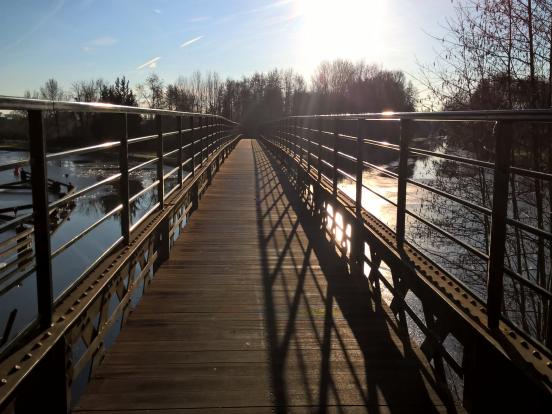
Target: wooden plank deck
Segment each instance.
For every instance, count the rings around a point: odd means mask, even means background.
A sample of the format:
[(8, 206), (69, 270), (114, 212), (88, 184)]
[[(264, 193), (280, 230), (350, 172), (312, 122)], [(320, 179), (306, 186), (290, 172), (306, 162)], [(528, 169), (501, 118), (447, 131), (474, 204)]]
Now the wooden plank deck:
[(170, 258), (159, 270), (149, 290), (133, 313), (73, 411), (79, 413), (144, 413), (224, 412), (233, 413), (311, 412), (360, 413), (415, 412), (426, 413), (447, 411), (442, 392), (420, 357), (420, 351), (406, 338), (398, 336), (387, 309), (375, 306), (366, 280), (349, 276), (345, 265), (322, 235), (319, 219), (307, 213), (297, 195), (283, 177), (280, 167), (256, 141), (243, 139), (221, 168), (171, 253)]

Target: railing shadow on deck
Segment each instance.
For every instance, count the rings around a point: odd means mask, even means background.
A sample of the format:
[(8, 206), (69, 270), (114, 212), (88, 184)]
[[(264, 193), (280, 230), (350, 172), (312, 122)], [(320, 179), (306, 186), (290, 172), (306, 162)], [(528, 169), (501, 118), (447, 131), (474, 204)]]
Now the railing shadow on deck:
[[(338, 255), (334, 244), (325, 237), (323, 218), (304, 203), (285, 171), (285, 167), (268, 154), (257, 142), (253, 146), (256, 177), (256, 194), (259, 244), (261, 249), (267, 339), (269, 348), (274, 402), (277, 412), (286, 412), (286, 407), (297, 404), (298, 394), (305, 394), (301, 405), (317, 406), (320, 413), (335, 405), (364, 405), (371, 412), (406, 410), (413, 397), (416, 409), (429, 413), (437, 411), (427, 389), (433, 389), (443, 408), (450, 412), (457, 412), (449, 392), (434, 381), (434, 377), (413, 352), (409, 335), (393, 324), (388, 314), (374, 295), (366, 277), (351, 274), (345, 258)], [(294, 378), (289, 366), (291, 358), (296, 358), (299, 369), (298, 378)], [(307, 368), (308, 360), (320, 363), (317, 369)], [(324, 276), (317, 275), (317, 265)], [(305, 240), (298, 228), (307, 236)]]

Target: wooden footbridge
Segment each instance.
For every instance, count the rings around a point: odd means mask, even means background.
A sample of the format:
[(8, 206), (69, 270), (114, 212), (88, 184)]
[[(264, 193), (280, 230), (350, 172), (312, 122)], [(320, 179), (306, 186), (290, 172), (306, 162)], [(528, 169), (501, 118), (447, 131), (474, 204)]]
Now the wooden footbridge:
[[(413, 122), (443, 118), (494, 122), (496, 138), (508, 144), (513, 121), (543, 122), (552, 118), (549, 112), (504, 113), (392, 114), (295, 118), (274, 122), (255, 137), (243, 135), (239, 126), (223, 118), (204, 115), (90, 104), (57, 103), (1, 98), (0, 108), (28, 110), (31, 137), (30, 158), (14, 164), (30, 163), (33, 169), (35, 266), (29, 275), (36, 276), (39, 316), (35, 323), (7, 342), (0, 365), (0, 413), (161, 413), (208, 412), (247, 413), (298, 412), (373, 413), (490, 412), (550, 412), (552, 383), (551, 351), (548, 344), (510, 322), (504, 310), (504, 245), (507, 195), (510, 172), (550, 179), (550, 173), (510, 166), (508, 146), (497, 152), (497, 160), (483, 167), (495, 170), (490, 250), (482, 253), (489, 263), (487, 295), (485, 301), (410, 243), (405, 228), (407, 209), (408, 155), (422, 150), (412, 146)], [(43, 112), (50, 110), (115, 114), (122, 120), (121, 139), (73, 151), (87, 152), (117, 147), (120, 155), (120, 193), (121, 238), (59, 297), (53, 297), (51, 258), (46, 210), (54, 207), (43, 198), (48, 160), (68, 154), (46, 152), (43, 136)], [(365, 145), (396, 150), (400, 156), (397, 178), (396, 227), (392, 230), (367, 211), (363, 203), (363, 169), (374, 166), (364, 159)], [(128, 192), (129, 150), (131, 146), (150, 141), (156, 144), (155, 163), (157, 178), (149, 187), (158, 195), (157, 204), (133, 224), (129, 205), (138, 198)], [(401, 141), (398, 145), (371, 140), (362, 127), (371, 121), (401, 123)], [(129, 116), (152, 117), (157, 131), (153, 136), (129, 137), (126, 127)], [(340, 173), (357, 186), (354, 198), (338, 185)], [(520, 222), (519, 227), (547, 238), (548, 232)], [(176, 158), (175, 169), (164, 169), (170, 156)], [(535, 284), (534, 289), (549, 300), (545, 288)], [(87, 189), (80, 189), (67, 197), (80, 197)], [(173, 188), (165, 186), (174, 174)], [(415, 306), (409, 295), (414, 295), (420, 306)], [(456, 348), (446, 339), (454, 337)]]

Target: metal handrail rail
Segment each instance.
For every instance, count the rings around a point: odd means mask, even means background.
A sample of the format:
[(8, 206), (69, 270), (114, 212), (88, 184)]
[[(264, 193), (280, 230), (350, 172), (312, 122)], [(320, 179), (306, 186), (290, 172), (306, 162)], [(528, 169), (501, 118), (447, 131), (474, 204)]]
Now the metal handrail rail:
[[(332, 176), (326, 179), (331, 182), (335, 194), (338, 177), (345, 177), (357, 185), (357, 197), (362, 195), (362, 189), (366, 189), (397, 208), (396, 238), (398, 247), (403, 244), (406, 215), (428, 226), (480, 259), (488, 262), (488, 275), (487, 304), (489, 328), (496, 328), (501, 317), (505, 316), (501, 310), (504, 276), (512, 277), (546, 300), (550, 300), (552, 292), (529, 279), (519, 280), (524, 277), (507, 268), (503, 263), (507, 225), (546, 240), (552, 239), (552, 232), (510, 217), (506, 214), (508, 202), (508, 180), (514, 175), (552, 181), (552, 173), (519, 167), (512, 165), (510, 149), (513, 138), (512, 123), (529, 121), (552, 123), (552, 109), (535, 110), (459, 111), (454, 112), (317, 115), (292, 116), (266, 123), (274, 139), (299, 163), (305, 163), (303, 154), (307, 153), (306, 170), (311, 168), (310, 160), (316, 158), (319, 180), (323, 171), (330, 171)], [(496, 142), (497, 152), (493, 162), (422, 149), (412, 145), (414, 121), (482, 121), (494, 123), (493, 135)], [(493, 171), (495, 175), (493, 202), (491, 208), (449, 193), (439, 188), (408, 177), (408, 159), (412, 156), (435, 157)], [(406, 185), (413, 185), (492, 218), (491, 242), (486, 253), (454, 235), (440, 226), (408, 209), (406, 203)], [(400, 122), (400, 144), (385, 143), (364, 137), (359, 124), (371, 120)], [(397, 179), (397, 204), (392, 201), (365, 185), (359, 175), (366, 166)], [(398, 174), (379, 166), (372, 165), (358, 156), (365, 144), (398, 151), (399, 157)], [(339, 127), (347, 124), (337, 121), (354, 121), (358, 123), (357, 136), (345, 135)], [(342, 159), (357, 166), (357, 177), (344, 171), (339, 167)], [(342, 139), (357, 145), (346, 147)]]
[(144, 115), (192, 116), (206, 118), (210, 118), (221, 119), (238, 126), (236, 122), (219, 115), (215, 115), (180, 111), (136, 107), (94, 102), (93, 103), (43, 100), (16, 97), (0, 95), (0, 108), (7, 110), (32, 110), (55, 111), (82, 112), (105, 113), (120, 113)]
[[(330, 203), (334, 210), (321, 220), (323, 226), (351, 267), (351, 272), (360, 271), (369, 281), (379, 299), (384, 299), (401, 322), (406, 313), (425, 336), (422, 349), (430, 344), (439, 346), (439, 354), (461, 378), (466, 372), (448, 352), (443, 339), (451, 333), (466, 348), (472, 339), (478, 340), (483, 336), (525, 371), (528, 366), (534, 367), (537, 381), (551, 383), (550, 369), (552, 348), (548, 337), (540, 338), (501, 309), (501, 294), (509, 295), (505, 287), (524, 289), (527, 295), (539, 298), (539, 303), (552, 303), (552, 293), (547, 285), (511, 270), (506, 263), (504, 253), (496, 250), (505, 240), (506, 235), (496, 231), (496, 227), (519, 224), (500, 214), (505, 212), (508, 200), (508, 186), (504, 179), (518, 173), (509, 163), (510, 143), (513, 137), (510, 121), (505, 126), (498, 122), (493, 132), (497, 145), (502, 138), (507, 143), (497, 151), (497, 163), (493, 163), (496, 183), (492, 186), (493, 198), (490, 247), (476, 238), (459, 236), (448, 232), (443, 224), (437, 224), (409, 210), (406, 203), (406, 188), (408, 176), (408, 157), (423, 155), (410, 152), (409, 138), (413, 136), (410, 121), (401, 120), (398, 173), (397, 177), (396, 230), (368, 211), (370, 206), (362, 205), (363, 189), (371, 190), (362, 181), (364, 167), (371, 167), (363, 160), (367, 147), (362, 137), (365, 133), (359, 121), (355, 146), (338, 147), (340, 141), (335, 133), (333, 140), (324, 140), (318, 135), (309, 135), (293, 138), (298, 129), (297, 121), (292, 124), (286, 121), (266, 129), (261, 136), (267, 143), (277, 158), (282, 160), (297, 190), (306, 193), (304, 201), (314, 211), (321, 212)], [(481, 289), (484, 285), (469, 285), (449, 272), (431, 257), (431, 247), (426, 251), (414, 240), (405, 241), (404, 232), (405, 219), (407, 215), (420, 222), (449, 239), (455, 240), (457, 245), (488, 264), (486, 301)], [(355, 174), (345, 174), (356, 186), (356, 196), (338, 185), (341, 175), (339, 150), (355, 155), (356, 162), (348, 162)], [(354, 230), (346, 239), (346, 244), (330, 227), (337, 210)], [(425, 304), (431, 304), (441, 301), (445, 306), (428, 321)], [(467, 325), (451, 327), (445, 326), (450, 311)], [(548, 179), (547, 174), (530, 171), (531, 176), (521, 169), (522, 175)], [(544, 237), (546, 232), (527, 225), (526, 231)], [(321, 141), (333, 147), (331, 153), (321, 148)], [(406, 297), (411, 291), (420, 302), (412, 302)], [(468, 337), (464, 337), (468, 325), (472, 330)], [(436, 354), (426, 353), (426, 357), (434, 359)], [(371, 269), (368, 275), (365, 271), (366, 262)], [(379, 268), (384, 262), (386, 271), (382, 272)]]
[[(121, 214), (121, 231), (116, 241), (108, 250), (121, 243), (128, 243), (135, 229), (156, 211), (163, 208), (169, 196), (194, 175), (196, 170), (219, 148), (236, 136), (238, 124), (222, 116), (189, 112), (141, 108), (101, 103), (62, 102), (0, 96), (0, 109), (26, 111), (29, 130), (29, 159), (13, 161), (0, 165), (0, 171), (24, 165), (31, 165), (30, 185), (33, 199), (33, 212), (17, 217), (0, 225), (0, 231), (5, 231), (32, 220), (35, 251), (35, 264), (32, 270), (24, 273), (23, 278), (36, 272), (38, 313), (41, 326), (49, 325), (57, 301), (89, 272), (105, 254), (98, 258), (81, 274), (55, 299), (53, 292), (52, 260), (116, 214)], [(111, 113), (120, 115), (121, 124), (115, 139), (109, 138), (108, 142), (51, 153), (46, 152), (43, 114), (49, 111), (85, 112), (94, 113)], [(65, 195), (52, 202), (48, 201), (47, 178), (47, 162), (75, 155), (114, 149), (119, 153), (117, 164), (119, 170), (111, 174), (106, 178)], [(120, 204), (71, 237), (55, 250), (51, 249), (49, 229), (49, 212), (99, 188), (119, 181)], [(132, 138), (128, 137), (128, 115), (141, 115), (155, 117), (154, 134)], [(135, 195), (129, 194), (129, 174), (151, 165), (156, 165), (156, 179)], [(147, 141), (155, 144), (157, 151), (151, 158), (129, 167), (129, 146)], [(131, 223), (131, 204), (148, 191), (157, 191), (157, 203), (148, 207), (135, 222)], [(163, 169), (168, 158), (176, 158), (177, 163), (167, 174)], [(163, 144), (166, 138), (177, 139), (175, 147), (171, 146), (169, 151), (164, 151)], [(173, 118), (177, 123), (165, 129), (163, 119)], [(183, 176), (188, 168), (192, 171)], [(165, 182), (170, 183), (166, 191)], [(186, 129), (183, 124), (186, 119)]]
[(454, 122), (459, 121), (487, 121), (491, 122), (500, 121), (535, 121), (552, 122), (552, 109), (522, 109), (518, 110), (476, 110), (454, 111), (416, 112), (395, 112), (391, 111), (378, 113), (336, 114), (298, 115), (280, 118), (269, 122), (270, 123), (275, 123), (291, 119), (296, 120), (306, 119), (321, 120), (332, 119), (352, 121), (359, 120), (390, 120), (397, 121), (405, 119), (409, 120)]

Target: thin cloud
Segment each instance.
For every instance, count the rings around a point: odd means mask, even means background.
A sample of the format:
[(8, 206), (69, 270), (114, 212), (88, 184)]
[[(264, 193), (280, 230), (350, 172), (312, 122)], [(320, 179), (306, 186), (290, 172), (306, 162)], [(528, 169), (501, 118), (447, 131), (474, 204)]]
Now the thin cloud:
[(187, 41), (186, 41), (179, 46), (182, 48), (186, 47), (198, 41), (204, 37), (205, 36), (199, 36), (197, 37), (196, 37)]
[(154, 11), (154, 13), (158, 14), (162, 14), (162, 11), (161, 10), (156, 8), (157, 9), (152, 10)]
[(137, 67), (137, 70), (140, 70), (146, 67), (153, 69), (157, 67), (157, 64), (158, 60), (162, 57), (156, 57), (152, 59)]

